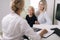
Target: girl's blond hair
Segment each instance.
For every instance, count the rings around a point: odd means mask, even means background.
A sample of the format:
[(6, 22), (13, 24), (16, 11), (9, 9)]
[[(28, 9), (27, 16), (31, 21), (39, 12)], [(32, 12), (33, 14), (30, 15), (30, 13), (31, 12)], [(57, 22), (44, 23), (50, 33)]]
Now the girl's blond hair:
[(33, 12), (33, 15), (35, 15), (35, 11), (34, 7), (30, 6), (28, 7), (31, 8)]

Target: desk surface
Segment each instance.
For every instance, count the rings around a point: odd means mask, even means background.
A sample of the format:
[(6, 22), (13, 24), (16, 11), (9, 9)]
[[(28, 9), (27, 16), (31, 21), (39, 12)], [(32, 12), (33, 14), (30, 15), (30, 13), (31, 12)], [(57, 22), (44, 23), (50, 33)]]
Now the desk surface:
[[(36, 24), (32, 26), (34, 27), (32, 28), (36, 28), (45, 29), (49, 30), (48, 33), (49, 31), (48, 35), (50, 33), (51, 33), (50, 29), (53, 28), (59, 28), (60, 30), (60, 26), (58, 25), (42, 25), (44, 24), (39, 25)], [(45, 39), (44, 37), (42, 40), (60, 40), (60, 36), (59, 38), (56, 34), (53, 34), (53, 35)], [(46, 35), (47, 35), (47, 34), (46, 34)]]
[(42, 25), (44, 24), (38, 25), (39, 24), (35, 24), (34, 23), (33, 28), (37, 28), (46, 29), (57, 28), (59, 28), (60, 30), (60, 25), (44, 25), (46, 24)]

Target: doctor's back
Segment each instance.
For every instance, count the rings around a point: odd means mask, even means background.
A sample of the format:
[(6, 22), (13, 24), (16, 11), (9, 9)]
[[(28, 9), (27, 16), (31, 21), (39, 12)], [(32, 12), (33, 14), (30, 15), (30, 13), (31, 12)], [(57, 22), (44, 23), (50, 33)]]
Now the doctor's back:
[[(28, 25), (26, 20), (25, 20), (21, 17), (14, 13), (10, 14), (9, 14), (3, 18), (2, 23), (3, 36), (2, 40), (23, 40), (23, 35), (25, 35), (29, 37), (31, 37), (32, 40), (40, 40), (40, 36), (36, 34), (33, 30), (34, 29), (31, 29), (29, 25)], [(38, 38), (37, 39), (37, 37), (38, 37)]]
[(34, 32), (32, 28), (30, 28), (30, 27), (25, 19), (23, 19), (20, 15), (24, 5), (24, 0), (12, 0), (12, 4), (11, 9), (14, 11), (4, 17), (2, 21), (2, 26), (3, 36), (1, 40), (23, 40), (23, 35), (27, 35), (26, 36), (31, 38), (33, 40), (40, 40), (40, 36)]

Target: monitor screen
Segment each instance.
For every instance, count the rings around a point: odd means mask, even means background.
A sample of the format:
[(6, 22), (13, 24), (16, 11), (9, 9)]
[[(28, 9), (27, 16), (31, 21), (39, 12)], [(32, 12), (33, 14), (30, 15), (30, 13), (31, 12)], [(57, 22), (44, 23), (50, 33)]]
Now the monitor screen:
[(60, 4), (57, 4), (56, 15), (56, 19), (60, 21)]

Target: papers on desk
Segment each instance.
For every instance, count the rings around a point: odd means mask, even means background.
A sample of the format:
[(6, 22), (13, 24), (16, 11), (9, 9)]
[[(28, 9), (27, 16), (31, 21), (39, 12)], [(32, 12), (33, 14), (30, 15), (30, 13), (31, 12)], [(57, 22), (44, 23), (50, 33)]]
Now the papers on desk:
[[(46, 37), (53, 33), (55, 31), (48, 30), (48, 33), (43, 36)], [(37, 34), (40, 34), (42, 30), (40, 31), (38, 31)]]
[(43, 36), (46, 37), (53, 33), (55, 31), (48, 30), (48, 33)]

